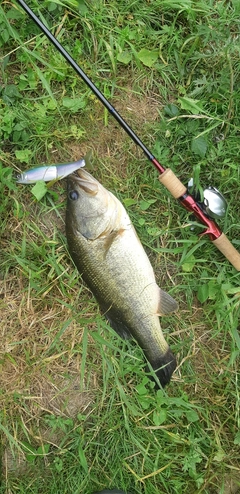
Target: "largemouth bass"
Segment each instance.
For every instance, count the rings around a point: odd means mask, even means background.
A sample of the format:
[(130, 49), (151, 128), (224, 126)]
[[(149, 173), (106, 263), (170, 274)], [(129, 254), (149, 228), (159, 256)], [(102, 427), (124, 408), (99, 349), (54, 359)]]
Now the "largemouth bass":
[(120, 201), (84, 169), (80, 169), (67, 178), (67, 188), (68, 192), (66, 218), (66, 233), (70, 254), (79, 272), (99, 303), (101, 310), (114, 330), (123, 338), (131, 336), (137, 341), (155, 372), (162, 387), (170, 381), (172, 374), (176, 367), (176, 359), (169, 347), (163, 335), (160, 325), (159, 316), (173, 312), (177, 309), (177, 304), (171, 296), (158, 287), (152, 267), (127, 213)]

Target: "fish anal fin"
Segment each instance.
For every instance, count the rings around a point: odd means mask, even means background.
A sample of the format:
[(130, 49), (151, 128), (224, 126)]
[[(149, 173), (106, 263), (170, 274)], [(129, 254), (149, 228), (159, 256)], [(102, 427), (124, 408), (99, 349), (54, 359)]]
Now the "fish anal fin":
[(129, 330), (126, 325), (119, 320), (115, 320), (105, 313), (105, 317), (108, 321), (113, 330), (123, 339), (131, 339), (132, 337), (132, 336)]
[(159, 296), (158, 311), (158, 315), (163, 316), (163, 315), (167, 315), (178, 310), (178, 305), (176, 301), (166, 292), (160, 288), (159, 289)]

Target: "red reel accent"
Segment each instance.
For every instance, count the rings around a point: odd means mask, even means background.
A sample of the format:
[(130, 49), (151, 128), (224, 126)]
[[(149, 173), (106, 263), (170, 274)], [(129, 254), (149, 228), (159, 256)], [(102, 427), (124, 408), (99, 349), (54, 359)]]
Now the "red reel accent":
[(206, 230), (200, 235), (208, 234), (211, 240), (215, 240), (220, 237), (222, 233), (217, 224), (211, 219), (207, 217), (195, 200), (190, 194), (187, 195), (180, 198), (181, 203), (188, 211), (193, 213), (200, 222), (207, 226)]

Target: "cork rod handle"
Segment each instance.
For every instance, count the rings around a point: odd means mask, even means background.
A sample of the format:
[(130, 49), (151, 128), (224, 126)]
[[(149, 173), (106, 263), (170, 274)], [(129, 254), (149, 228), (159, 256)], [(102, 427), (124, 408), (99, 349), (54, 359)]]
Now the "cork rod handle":
[(173, 197), (177, 199), (184, 195), (187, 191), (187, 189), (176, 176), (171, 169), (166, 169), (159, 177), (160, 182), (166, 187), (173, 196)]
[(228, 239), (224, 233), (222, 233), (216, 240), (212, 240), (215, 245), (221, 252), (229, 261), (235, 268), (236, 270), (240, 271), (240, 253), (239, 253)]

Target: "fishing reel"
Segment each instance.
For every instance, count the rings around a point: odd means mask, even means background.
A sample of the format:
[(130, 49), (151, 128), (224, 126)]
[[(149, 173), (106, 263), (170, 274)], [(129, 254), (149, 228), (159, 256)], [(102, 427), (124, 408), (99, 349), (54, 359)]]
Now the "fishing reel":
[(206, 215), (210, 218), (215, 219), (221, 218), (225, 216), (227, 209), (227, 202), (225, 198), (222, 194), (217, 188), (210, 186), (202, 190), (201, 195), (198, 190), (195, 194), (194, 189), (195, 189), (194, 185), (193, 178), (191, 178), (188, 183), (188, 190), (195, 199), (198, 204)]

